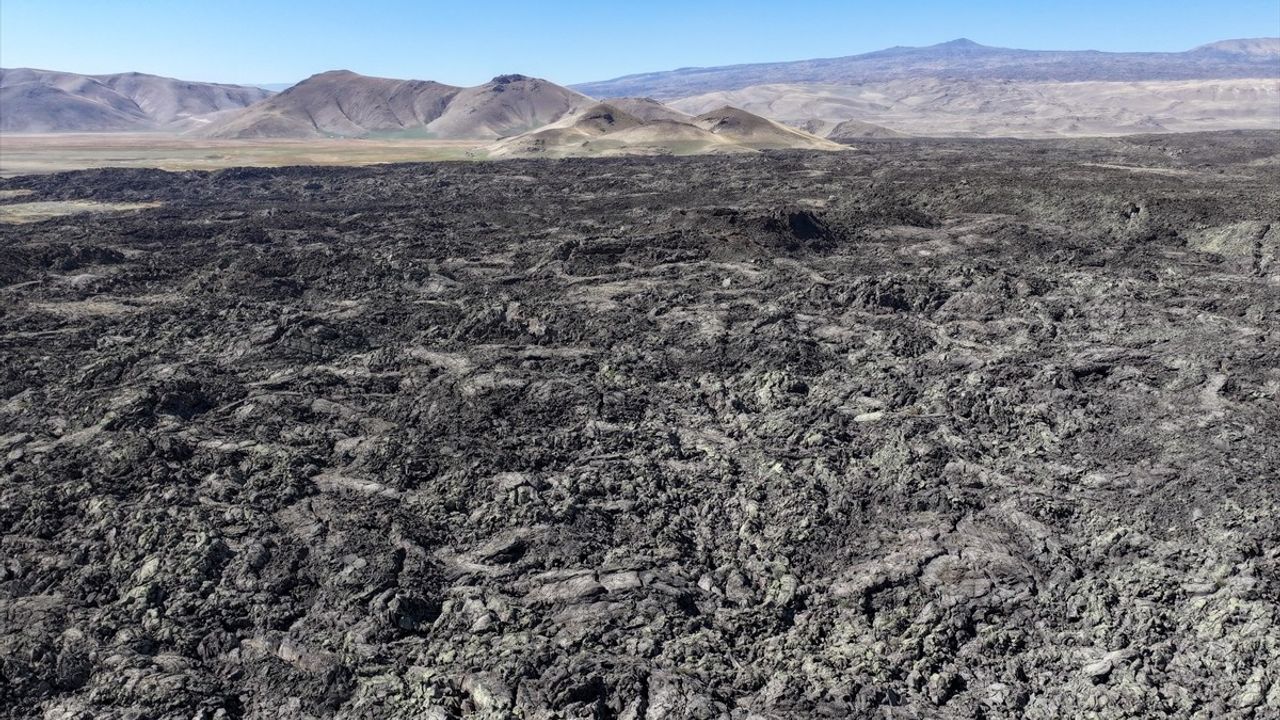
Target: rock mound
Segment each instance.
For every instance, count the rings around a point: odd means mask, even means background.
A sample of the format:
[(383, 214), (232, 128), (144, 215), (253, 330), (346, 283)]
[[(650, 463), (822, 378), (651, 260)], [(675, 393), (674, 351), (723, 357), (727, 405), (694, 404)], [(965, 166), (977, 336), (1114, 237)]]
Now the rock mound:
[[(651, 100), (632, 100), (624, 103), (598, 103), (558, 123), (496, 143), (488, 149), (490, 157), (558, 157), (588, 155), (685, 155), (715, 153), (739, 153), (763, 150), (798, 149), (841, 150), (842, 146), (733, 108), (726, 108), (720, 115), (694, 118), (672, 111), (664, 113), (664, 106)], [(636, 109), (648, 117), (641, 117), (622, 108), (623, 104)]]
[(720, 137), (728, 139), (737, 144), (750, 149), (839, 149), (839, 145), (735, 107), (725, 106), (693, 118), (692, 124)]

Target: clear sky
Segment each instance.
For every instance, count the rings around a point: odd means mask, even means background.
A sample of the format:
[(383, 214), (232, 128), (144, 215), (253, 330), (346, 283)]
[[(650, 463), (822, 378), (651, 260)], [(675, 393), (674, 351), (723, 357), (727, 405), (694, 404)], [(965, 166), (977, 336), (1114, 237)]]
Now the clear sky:
[(480, 84), (496, 74), (520, 72), (566, 84), (671, 68), (851, 55), (897, 45), (925, 45), (963, 37), (991, 45), (1021, 48), (1174, 51), (1221, 39), (1280, 35), (1280, 0), (842, 0), (593, 0), (472, 0), (432, 1), (247, 0), (0, 0), (0, 67), (24, 66), (92, 73), (138, 71), (192, 80), (244, 83), (288, 83), (325, 70), (343, 68), (370, 75), (437, 80), (453, 84)]

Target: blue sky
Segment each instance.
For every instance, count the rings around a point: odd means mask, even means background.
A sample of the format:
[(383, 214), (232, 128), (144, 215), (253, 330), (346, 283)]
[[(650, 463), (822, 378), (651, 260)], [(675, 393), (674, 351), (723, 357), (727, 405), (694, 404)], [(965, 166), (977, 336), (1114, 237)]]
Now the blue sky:
[(1280, 0), (1166, 0), (986, 1), (897, 0), (892, 2), (781, 0), (630, 0), (562, 1), (455, 0), (447, 2), (299, 0), (219, 0), (200, 2), (169, 0), (0, 0), (0, 67), (28, 66), (96, 74), (132, 70), (193, 80), (250, 83), (291, 82), (328, 69), (344, 68), (371, 75), (438, 80), (454, 84), (478, 84), (499, 73), (521, 72), (568, 84), (651, 70), (848, 55), (896, 45), (925, 45), (962, 37), (993, 45), (1023, 48), (1176, 51), (1219, 39), (1280, 35)]

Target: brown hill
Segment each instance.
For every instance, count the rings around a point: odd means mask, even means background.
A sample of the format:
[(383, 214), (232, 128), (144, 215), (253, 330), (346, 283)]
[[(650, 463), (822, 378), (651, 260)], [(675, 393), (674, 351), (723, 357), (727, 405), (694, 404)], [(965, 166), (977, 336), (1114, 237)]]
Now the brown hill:
[(694, 117), (692, 121), (693, 125), (741, 146), (752, 149), (808, 148), (817, 149), (838, 149), (840, 146), (805, 132), (779, 123), (732, 106), (724, 106)]
[(658, 120), (645, 121), (613, 104), (599, 103), (550, 125), (502, 140), (489, 147), (488, 152), (489, 157), (566, 156), (635, 154), (673, 154), (671, 144), (675, 142), (706, 143), (705, 133), (688, 125), (677, 127), (672, 121)]
[(839, 121), (816, 119), (812, 119), (802, 122), (796, 122), (796, 127), (814, 135), (836, 141), (845, 141), (863, 139), (878, 139), (907, 137), (906, 135), (883, 126), (855, 119)]
[(495, 139), (515, 135), (553, 123), (591, 105), (595, 101), (583, 95), (545, 80), (518, 75), (502, 75), (486, 84), (460, 91), (449, 104), (443, 115), (429, 125), (428, 130), (433, 137), (456, 139)]
[(63, 72), (20, 68), (0, 70), (0, 131), (16, 133), (29, 132), (86, 132), (149, 131), (169, 129), (204, 114), (244, 107), (270, 96), (271, 92), (256, 88), (223, 84), (192, 82), (137, 73), (90, 76)]
[(241, 111), (213, 118), (208, 127), (196, 131), (204, 136), (229, 138), (415, 136), (431, 138), (492, 140), (547, 125), (591, 103), (589, 98), (544, 80), (509, 74), (477, 87), (461, 88), (428, 81), (388, 79), (364, 76), (348, 71), (332, 71), (316, 75), (265, 101)]
[(699, 118), (686, 117), (687, 121), (667, 119), (648, 103), (641, 103), (640, 108), (659, 119), (643, 119), (611, 102), (596, 104), (557, 123), (500, 141), (488, 148), (489, 157), (556, 157), (602, 155), (681, 155), (719, 153), (743, 153), (769, 149), (804, 149), (843, 150), (842, 146), (732, 108), (725, 108), (713, 117)]
[(12, 133), (85, 132), (110, 132), (149, 129), (153, 126), (149, 118), (135, 106), (118, 102), (105, 102), (89, 97), (83, 97), (57, 87), (34, 83), (0, 87), (0, 132)]
[(209, 137), (250, 138), (274, 137), (305, 138), (331, 136), (356, 137), (388, 133), (423, 132), (427, 124), (441, 116), (450, 101), (462, 89), (429, 81), (401, 80), (364, 76), (343, 69), (317, 74), (278, 94), (241, 111), (214, 119), (207, 127), (197, 130), (198, 134)]
[(609, 104), (643, 120), (668, 120), (687, 123), (692, 120), (692, 116), (651, 98), (618, 98), (608, 100)]

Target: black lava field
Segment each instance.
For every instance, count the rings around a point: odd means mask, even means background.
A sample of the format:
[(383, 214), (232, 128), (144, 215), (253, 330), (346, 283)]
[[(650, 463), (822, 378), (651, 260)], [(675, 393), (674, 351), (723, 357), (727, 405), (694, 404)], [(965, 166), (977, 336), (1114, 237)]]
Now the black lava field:
[(184, 718), (669, 719), (912, 718), (1259, 718), (1280, 716), (1280, 133), (1260, 132), (1059, 141), (867, 141), (849, 152), (171, 172), (100, 170), (0, 180), (4, 204), (76, 200), (155, 206), (0, 226), (0, 718)]

